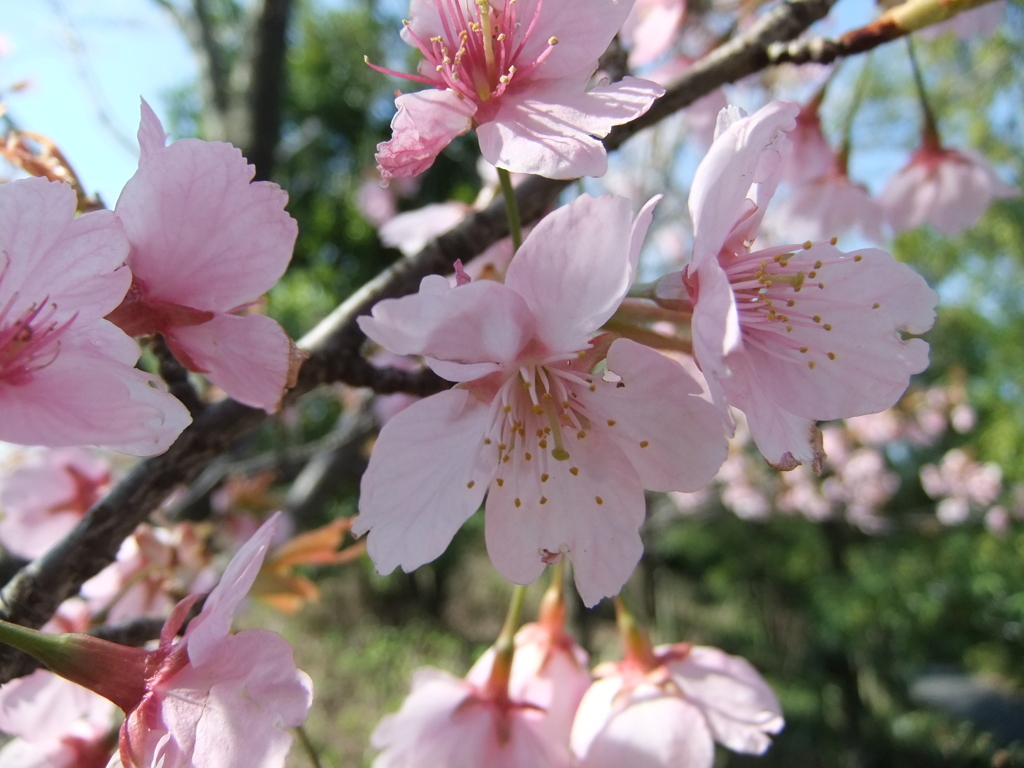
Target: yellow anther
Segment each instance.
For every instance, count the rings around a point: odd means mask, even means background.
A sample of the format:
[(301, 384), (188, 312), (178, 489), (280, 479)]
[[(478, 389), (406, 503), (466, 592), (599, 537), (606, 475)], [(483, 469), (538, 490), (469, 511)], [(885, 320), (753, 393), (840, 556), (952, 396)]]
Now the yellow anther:
[(821, 317), (820, 315), (816, 315), (812, 317), (813, 323), (817, 323), (821, 322)]
[(808, 364), (809, 368), (813, 370), (815, 367), (815, 362), (810, 360)]
[(833, 246), (837, 245), (838, 241), (838, 237), (831, 237), (830, 242)]
[(833, 330), (832, 329), (832, 325), (827, 323), (823, 325), (824, 330), (829, 331)]
[(802, 353), (807, 353), (808, 351), (808, 347), (804, 346), (799, 348), (799, 352)]
[(507, 414), (511, 412), (512, 409), (510, 405), (507, 405), (503, 407), (503, 412)]
[(812, 279), (816, 277), (817, 275), (816, 271), (813, 270), (808, 273), (808, 277)]
[(791, 299), (787, 301), (787, 307), (791, 307), (795, 306), (796, 302), (794, 299)]
[(584, 430), (580, 430), (579, 432), (578, 430), (577, 437), (578, 439), (582, 439), (586, 436), (586, 432)]
[(880, 308), (881, 304), (877, 302), (873, 304), (872, 308), (875, 309)]
[(603, 501), (602, 497), (598, 496), (595, 496), (595, 500), (598, 505), (603, 505)]
[(534, 414), (539, 415), (544, 414), (544, 407), (538, 404), (537, 405), (533, 405), (531, 409)]
[(548, 444), (546, 439), (541, 439), (538, 444), (538, 446), (542, 449), (546, 449)]
[(862, 261), (863, 257), (862, 255), (858, 254), (859, 255), (855, 255), (854, 260), (855, 262), (859, 262)]
[(517, 508), (521, 506), (521, 501), (519, 498), (515, 498), (514, 501), (514, 503)]
[(553, 36), (548, 39), (548, 44), (553, 46), (558, 44), (559, 43), (559, 39), (557, 37)]
[(497, 478), (496, 481), (498, 487), (503, 487), (504, 481), (502, 478)]
[(467, 488), (470, 489), (474, 487), (475, 483), (475, 481), (472, 481), (472, 480), (467, 483)]
[(543, 505), (547, 503), (547, 498), (543, 496), (542, 496), (539, 501), (540, 504)]
[(549, 478), (549, 474), (545, 473), (541, 475), (541, 482), (547, 482)]
[(804, 243), (803, 242), (803, 247), (806, 251), (807, 250), (811, 249), (813, 246), (813, 242), (809, 240)]
[(615, 425), (616, 423), (616, 421), (612, 419), (609, 419), (607, 422), (608, 426), (610, 427)]
[(645, 440), (639, 443), (639, 444), (641, 448), (645, 448), (649, 446), (649, 442)]
[(570, 469), (570, 473), (575, 476), (579, 474), (579, 469), (576, 467), (571, 467)]
[(830, 360), (835, 360), (836, 356), (834, 352), (828, 352), (827, 355)]
[(484, 440), (484, 444), (487, 445), (488, 445), (492, 444), (492, 440), (489, 438), (485, 438)]

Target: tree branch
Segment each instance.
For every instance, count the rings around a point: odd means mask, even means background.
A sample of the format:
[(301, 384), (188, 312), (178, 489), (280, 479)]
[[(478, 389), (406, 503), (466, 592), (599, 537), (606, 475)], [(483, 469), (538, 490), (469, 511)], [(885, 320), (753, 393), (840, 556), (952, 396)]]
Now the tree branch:
[[(107, 497), (100, 501), (61, 543), (19, 572), (0, 593), (0, 616), (9, 621), (37, 628), (48, 620), (63, 600), (76, 594), (82, 583), (114, 560), (120, 544), (178, 485), (191, 483), (209, 462), (266, 419), (266, 414), (229, 399), (207, 407), (164, 454), (141, 462)], [(354, 386), (370, 386), (378, 392), (406, 391), (425, 395), (451, 385), (430, 373), (375, 368), (359, 355), (365, 338), (355, 321), (379, 300), (414, 293), (424, 275), (448, 272), (457, 258), (466, 262), (509, 232), (501, 198), (411, 256), (400, 260), (349, 298), (298, 343), (311, 354), (300, 372), (298, 385), (285, 398), (289, 403), (323, 383), (341, 381)], [(610, 149), (619, 146), (625, 139), (724, 84), (756, 72), (768, 64), (767, 45), (797, 35), (828, 12), (834, 0), (789, 0), (775, 8), (745, 33), (700, 60), (644, 117), (617, 129), (605, 142)], [(517, 198), (523, 223), (537, 221), (569, 182), (534, 177), (518, 186)], [(20, 664), (14, 649), (0, 648), (0, 683), (19, 674)]]

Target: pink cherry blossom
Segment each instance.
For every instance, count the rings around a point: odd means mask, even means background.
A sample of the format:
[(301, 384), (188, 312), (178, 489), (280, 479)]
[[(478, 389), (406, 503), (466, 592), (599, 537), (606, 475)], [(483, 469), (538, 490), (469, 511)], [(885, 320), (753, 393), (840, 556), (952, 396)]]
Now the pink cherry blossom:
[(694, 253), (687, 270), (663, 278), (656, 291), (662, 299), (693, 302), (693, 349), (717, 403), (734, 405), (745, 413), (755, 443), (771, 465), (788, 470), (804, 461), (819, 468), (824, 455), (815, 421), (841, 418), (879, 411), (894, 404), (904, 391), (911, 375), (927, 367), (928, 345), (920, 339), (903, 339), (901, 332), (922, 333), (932, 325), (937, 296), (918, 275), (883, 251), (870, 248), (844, 254), (828, 241), (750, 251), (750, 246), (778, 181), (788, 142), (786, 132), (794, 129), (799, 108), (794, 104), (774, 101), (749, 118), (725, 112), (718, 137), (697, 171), (689, 201), (694, 227)]
[(880, 196), (881, 206), (889, 223), (896, 232), (915, 228), (927, 223), (943, 234), (953, 235), (976, 224), (994, 199), (1019, 196), (1020, 190), (1003, 182), (984, 159), (976, 152), (946, 149), (938, 145), (937, 141), (927, 142), (914, 153), (909, 163), (891, 178)]
[(851, 232), (857, 232), (871, 242), (879, 243), (884, 240), (881, 228), (883, 214), (879, 202), (873, 198), (865, 187), (855, 182), (842, 170), (837, 167), (825, 175), (794, 185), (788, 196), (781, 201), (772, 214), (771, 224), (781, 237), (792, 240), (798, 234), (812, 240), (827, 240), (840, 237)]
[(0, 439), (16, 443), (55, 446), (93, 444), (140, 456), (163, 452), (191, 420), (185, 408), (165, 391), (159, 380), (133, 367), (139, 356), (138, 345), (103, 318), (123, 297), (132, 276), (121, 266), (128, 250), (123, 230), (111, 213), (102, 211), (75, 218), (76, 196), (70, 185), (35, 178), (0, 184)]
[(664, 89), (650, 82), (628, 77), (617, 83), (600, 85), (588, 91), (587, 86), (600, 58), (633, 6), (631, 0), (517, 0), (411, 0), (409, 19), (401, 33), (403, 40), (423, 53), (418, 76), (380, 70), (435, 87), (397, 97), (392, 139), (379, 145), (376, 158), (383, 180), (416, 175), (430, 167), (439, 152), (456, 137), (475, 127), (484, 158), (498, 168), (556, 178), (603, 175), (607, 167), (607, 155), (600, 141), (613, 127), (644, 113)]
[(477, 768), (484, 766), (491, 768), (570, 768), (570, 758), (567, 747), (552, 742), (541, 728), (545, 713), (533, 707), (492, 696), (471, 683), (436, 669), (426, 668), (414, 673), (411, 692), (397, 713), (384, 717), (371, 736), (371, 744), (382, 751), (373, 762), (373, 768)]
[(636, 0), (632, 10), (622, 28), (621, 36), (629, 47), (629, 66), (634, 67), (642, 67), (655, 61), (669, 49), (674, 41), (685, 16), (686, 8), (686, 0)]
[[(441, 555), (459, 527), (488, 495), (485, 525), (488, 551), (498, 571), (513, 582), (527, 584), (564, 554), (573, 562), (577, 587), (588, 606), (619, 590), (639, 559), (643, 546), (637, 531), (645, 515), (643, 490), (695, 490), (710, 480), (726, 454), (720, 417), (699, 395), (699, 387), (675, 361), (630, 340), (591, 336), (611, 317), (632, 283), (640, 245), (652, 217), (653, 200), (632, 223), (629, 201), (622, 198), (582, 196), (542, 220), (528, 236), (509, 267), (504, 285), (483, 279), (453, 288), (443, 276), (424, 277), (418, 294), (378, 303), (359, 325), (370, 338), (396, 354), (422, 354), (431, 369), (460, 386), (410, 405), (382, 429), (361, 484), (360, 514), (352, 533), (369, 533), (368, 552), (382, 575), (401, 565), (407, 572)], [(608, 373), (591, 373), (602, 360)]]
[(278, 407), (296, 362), (291, 341), (277, 322), (261, 314), (238, 314), (274, 285), (288, 266), (297, 234), (297, 225), (284, 209), (288, 195), (272, 182), (251, 182), (255, 171), (234, 146), (188, 138), (166, 146), (162, 124), (143, 100), (139, 139), (141, 154), (139, 169), (124, 187), (114, 210), (127, 232), (131, 248), (126, 261), (134, 277), (128, 294), (111, 319), (132, 336), (162, 333), (175, 357), (188, 369), (203, 374), (232, 397), (248, 405), (274, 412)]
[(0, 510), (4, 511), (0, 524), (0, 543), (13, 554), (28, 559), (33, 559), (43, 554), (67, 534), (111, 486), (110, 465), (104, 460), (78, 447), (38, 451), (0, 475)]
[[(544, 718), (536, 723), (537, 728), (554, 744), (567, 745), (574, 716), (581, 700), (591, 683), (587, 654), (564, 629), (565, 609), (559, 590), (549, 589), (542, 603), (539, 621), (522, 626), (514, 637), (514, 650), (508, 684), (508, 695), (515, 701), (544, 713)], [(497, 651), (493, 646), (474, 664), (465, 680), (483, 691), (492, 672)]]
[(208, 595), (202, 612), (191, 622), (182, 640), (172, 640), (196, 598), (181, 602), (165, 625), (159, 648), (146, 665), (145, 692), (140, 702), (130, 711), (121, 731), (120, 759), (125, 768), (282, 768), (293, 737), (284, 729), (304, 723), (312, 698), (312, 685), (307, 675), (296, 669), (290, 645), (278, 635), (261, 629), (229, 634), (232, 617), (255, 580), (271, 542), (278, 516), (272, 517), (234, 556), (216, 588)]
[(823, 133), (818, 109), (824, 96), (823, 92), (802, 108), (796, 118), (796, 126), (788, 134), (791, 144), (791, 150), (786, 160), (783, 172), (783, 180), (795, 183), (805, 183), (824, 177), (832, 171), (835, 163), (835, 153), (828, 143)]
[(573, 726), (571, 744), (580, 768), (712, 768), (715, 741), (738, 753), (763, 754), (772, 743), (768, 735), (779, 732), (783, 726), (780, 706), (771, 690), (749, 662), (715, 648), (679, 644), (654, 648), (654, 658), (648, 669), (630, 660), (598, 666), (595, 672), (599, 679), (588, 690), (581, 703)]

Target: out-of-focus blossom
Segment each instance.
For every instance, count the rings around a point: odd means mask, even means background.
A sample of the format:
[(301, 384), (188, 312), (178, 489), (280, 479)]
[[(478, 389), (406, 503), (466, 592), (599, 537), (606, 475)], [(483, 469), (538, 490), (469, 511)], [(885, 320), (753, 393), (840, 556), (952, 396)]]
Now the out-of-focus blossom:
[(418, 252), (431, 240), (455, 226), (471, 211), (471, 206), (458, 201), (430, 204), (418, 209), (396, 215), (380, 227), (379, 232), (382, 243), (387, 246), (397, 248), (405, 255), (413, 255)]
[(824, 95), (823, 91), (801, 109), (796, 118), (796, 127), (788, 134), (791, 142), (791, 151), (785, 162), (783, 180), (796, 184), (805, 183), (824, 177), (832, 171), (836, 160), (835, 153), (824, 136), (818, 110)]
[(632, 0), (562, 0), (558, 3), (529, 0), (514, 2), (467, 0), (412, 0), (408, 21), (402, 31), (403, 40), (424, 54), (417, 76), (382, 70), (435, 88), (397, 97), (392, 139), (379, 145), (376, 157), (383, 180), (418, 174), (429, 168), (440, 151), (456, 137), (475, 127), (484, 159), (499, 168), (557, 178), (603, 175), (607, 167), (607, 155), (600, 141), (613, 127), (644, 113), (664, 89), (648, 81), (630, 77), (586, 90), (600, 58), (632, 8)]
[(790, 469), (805, 461), (820, 470), (824, 456), (815, 422), (879, 411), (894, 404), (905, 390), (911, 375), (927, 367), (928, 345), (920, 339), (903, 339), (902, 332), (922, 333), (932, 325), (937, 297), (920, 276), (881, 250), (868, 248), (845, 254), (828, 241), (749, 250), (780, 177), (788, 142), (786, 133), (794, 129), (799, 108), (794, 104), (774, 101), (749, 118), (734, 110), (723, 112), (717, 139), (697, 170), (689, 201), (694, 227), (694, 255), (685, 272), (669, 274), (657, 286), (656, 297), (675, 306), (692, 304), (693, 348), (716, 401), (725, 412), (728, 403), (744, 411), (753, 439), (766, 459), (776, 468)]
[(33, 559), (43, 554), (64, 537), (107, 491), (111, 483), (110, 466), (104, 459), (78, 448), (46, 449), (33, 454), (0, 475), (0, 541), (7, 550), (20, 557)]
[[(577, 587), (588, 606), (620, 590), (643, 551), (638, 529), (644, 518), (644, 490), (695, 490), (710, 480), (726, 454), (720, 416), (699, 395), (699, 387), (676, 362), (631, 340), (592, 335), (613, 315), (633, 281), (640, 245), (652, 217), (653, 200), (633, 222), (628, 199), (582, 196), (543, 219), (528, 236), (509, 267), (503, 285), (483, 279), (453, 288), (443, 276), (425, 277), (417, 295), (377, 303), (371, 317), (360, 317), (360, 327), (371, 339), (398, 354), (422, 354), (431, 369), (460, 386), (410, 405), (382, 429), (361, 484), (360, 515), (352, 532), (369, 533), (368, 551), (381, 574), (400, 566), (409, 571), (437, 557), (487, 494), (485, 529), (488, 551), (498, 571), (517, 584), (531, 583), (547, 565), (566, 555), (573, 563)], [(603, 359), (608, 373), (590, 373)]]
[(955, 525), (965, 522), (974, 510), (982, 510), (994, 503), (1002, 491), (1002, 471), (996, 463), (981, 464), (973, 460), (967, 452), (958, 448), (946, 453), (938, 465), (928, 464), (921, 468), (920, 477), (924, 490), (931, 498), (939, 501), (936, 511), (938, 519), (946, 525)]
[(686, 0), (636, 0), (633, 8), (622, 27), (620, 36), (630, 49), (628, 63), (631, 68), (643, 67), (655, 61), (670, 49), (685, 17), (686, 7)]
[(789, 196), (780, 201), (772, 215), (771, 225), (782, 238), (791, 240), (799, 234), (811, 240), (827, 240), (841, 237), (851, 232), (858, 233), (871, 242), (880, 243), (884, 240), (881, 228), (883, 213), (881, 207), (864, 186), (852, 181), (844, 171), (835, 170), (825, 175), (792, 187)]
[(290, 261), (298, 225), (284, 209), (288, 195), (273, 182), (251, 182), (256, 171), (233, 145), (185, 138), (166, 147), (164, 130), (152, 109), (143, 101), (138, 135), (141, 152), (139, 168), (121, 192), (114, 211), (127, 232), (131, 248), (126, 260), (134, 278), (123, 303), (109, 317), (131, 336), (161, 333), (175, 356), (188, 370), (202, 373), (235, 400), (272, 412), (276, 410), (300, 363), (290, 339), (277, 322), (262, 314), (240, 314), (278, 281)]
[(149, 455), (163, 452), (191, 420), (185, 407), (166, 392), (160, 380), (133, 367), (139, 356), (138, 345), (102, 317), (118, 305), (128, 288), (132, 275), (122, 267), (129, 248), (122, 227), (110, 212), (99, 211), (75, 218), (76, 195), (69, 185), (32, 177), (0, 185), (0, 414), (0, 439), (23, 444), (62, 446), (93, 444), (136, 455)]
[(180, 523), (172, 529), (142, 524), (123, 542), (113, 563), (83, 585), (81, 593), (94, 614), (102, 612), (112, 624), (135, 618), (167, 616), (176, 603), (187, 596), (208, 591), (216, 582), (216, 575), (207, 552), (205, 538), (194, 523)]
[(714, 648), (681, 643), (651, 648), (646, 636), (626, 638), (626, 660), (602, 664), (594, 672), (598, 679), (583, 697), (572, 728), (571, 746), (580, 768), (711, 768), (714, 762), (714, 741), (739, 753), (762, 754), (772, 744), (768, 734), (778, 733), (784, 725), (778, 701), (764, 680), (747, 661)]
[(1020, 190), (1003, 182), (983, 157), (970, 150), (961, 151), (943, 148), (934, 140), (928, 141), (913, 154), (909, 163), (892, 177), (881, 194), (880, 201), (886, 219), (896, 232), (915, 228), (927, 223), (943, 234), (953, 235), (976, 224), (994, 199), (1020, 196)]

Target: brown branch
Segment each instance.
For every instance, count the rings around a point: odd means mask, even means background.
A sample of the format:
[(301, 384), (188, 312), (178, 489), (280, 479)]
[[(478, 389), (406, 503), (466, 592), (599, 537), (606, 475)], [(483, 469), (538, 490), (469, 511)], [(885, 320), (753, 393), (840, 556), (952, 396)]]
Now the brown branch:
[(791, 63), (800, 64), (808, 63), (829, 64), (841, 58), (870, 51), (879, 46), (905, 36), (918, 29), (945, 21), (959, 13), (974, 9), (993, 0), (959, 0), (953, 3), (936, 0), (917, 0), (896, 7), (864, 27), (848, 32), (836, 40), (822, 37), (814, 37), (773, 43), (767, 50), (768, 59), (771, 64)]
[[(192, 482), (207, 464), (267, 418), (265, 413), (226, 399), (204, 409), (165, 454), (141, 462), (108, 496), (101, 501), (58, 546), (20, 571), (0, 593), (0, 618), (37, 628), (48, 620), (63, 600), (77, 593), (82, 583), (114, 560), (120, 543), (178, 486)], [(354, 386), (369, 386), (380, 392), (408, 391), (425, 395), (449, 385), (432, 374), (375, 368), (359, 355), (365, 339), (355, 320), (378, 301), (414, 292), (424, 275), (447, 272), (457, 258), (466, 262), (509, 232), (501, 199), (432, 242), (413, 257), (400, 260), (349, 298), (299, 343), (310, 355), (286, 401), (291, 402), (323, 383), (341, 381)], [(701, 60), (642, 118), (616, 130), (605, 142), (612, 149), (630, 136), (724, 84), (754, 73), (768, 64), (767, 45), (797, 35), (828, 12), (834, 0), (788, 0), (774, 9), (745, 33)], [(567, 182), (532, 177), (516, 190), (523, 223), (535, 221), (551, 206)], [(21, 667), (14, 651), (0, 647), (0, 683), (13, 678)]]

